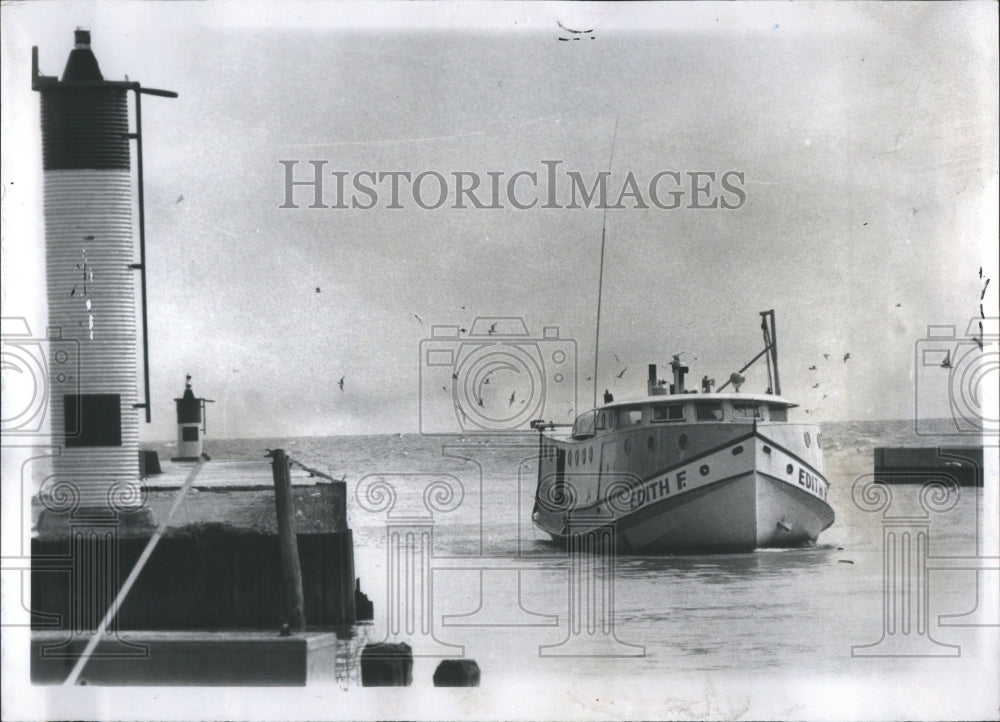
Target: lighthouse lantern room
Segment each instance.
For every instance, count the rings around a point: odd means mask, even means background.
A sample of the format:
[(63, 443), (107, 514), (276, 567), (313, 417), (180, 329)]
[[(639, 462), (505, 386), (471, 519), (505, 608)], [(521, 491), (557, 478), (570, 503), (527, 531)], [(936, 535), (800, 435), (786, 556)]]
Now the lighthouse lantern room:
[(183, 397), (175, 399), (177, 418), (177, 456), (170, 458), (174, 462), (191, 462), (200, 460), (203, 456), (203, 437), (207, 429), (205, 410), (205, 404), (214, 400), (195, 397), (191, 384), (191, 376), (187, 374), (185, 389)]

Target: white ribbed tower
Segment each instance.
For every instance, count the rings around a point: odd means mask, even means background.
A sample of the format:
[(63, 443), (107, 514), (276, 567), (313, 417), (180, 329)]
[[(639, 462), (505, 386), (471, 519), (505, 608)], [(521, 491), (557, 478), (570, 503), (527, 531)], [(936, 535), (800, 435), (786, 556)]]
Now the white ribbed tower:
[[(130, 143), (142, 132), (130, 133), (127, 92), (137, 90), (137, 124), (142, 122), (138, 107), (139, 84), (104, 80), (90, 46), (90, 31), (76, 30), (75, 42), (61, 79), (39, 75), (35, 66), (32, 86), (40, 92), (43, 154), (47, 289), (49, 324), (64, 342), (50, 345), (51, 434), (63, 451), (55, 458), (51, 492), (76, 495), (76, 508), (122, 510), (139, 503), (137, 362), (138, 352), (134, 272), (143, 267), (135, 261)], [(63, 363), (67, 348), (79, 354), (79, 366)]]

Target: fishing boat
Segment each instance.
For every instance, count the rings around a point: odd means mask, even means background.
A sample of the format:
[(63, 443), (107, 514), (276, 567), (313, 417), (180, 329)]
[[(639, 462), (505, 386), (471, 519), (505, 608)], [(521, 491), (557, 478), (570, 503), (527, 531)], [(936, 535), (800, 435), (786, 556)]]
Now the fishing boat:
[[(676, 355), (671, 362), (672, 381), (658, 381), (656, 366), (650, 365), (645, 396), (616, 402), (607, 392), (603, 404), (577, 417), (570, 428), (539, 420), (532, 423), (539, 433), (538, 479), (532, 518), (535, 525), (558, 542), (600, 530), (612, 531), (618, 552), (634, 554), (662, 554), (678, 552), (733, 552), (809, 545), (834, 522), (834, 512), (828, 501), (829, 482), (824, 478), (820, 430), (817, 424), (788, 421), (789, 410), (797, 406), (781, 396), (773, 310), (761, 312), (764, 349), (716, 391), (707, 376), (699, 389), (687, 390), (684, 379), (689, 369)], [(743, 372), (763, 356), (767, 363), (768, 386), (765, 393), (739, 393)]]

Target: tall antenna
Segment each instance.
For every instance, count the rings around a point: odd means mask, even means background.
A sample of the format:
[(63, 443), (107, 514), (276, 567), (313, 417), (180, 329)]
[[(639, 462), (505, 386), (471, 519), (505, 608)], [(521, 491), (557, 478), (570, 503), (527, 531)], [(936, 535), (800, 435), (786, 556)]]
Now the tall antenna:
[[(599, 351), (600, 325), (602, 293), (603, 285), (603, 273), (605, 250), (607, 203), (607, 198), (605, 195), (602, 223), (602, 232), (597, 306), (595, 340), (595, 357), (593, 379), (594, 386), (593, 391), (593, 408), (597, 408)], [(608, 167), (609, 177), (612, 167), (617, 134), (617, 130), (620, 114), (620, 109), (616, 116)]]

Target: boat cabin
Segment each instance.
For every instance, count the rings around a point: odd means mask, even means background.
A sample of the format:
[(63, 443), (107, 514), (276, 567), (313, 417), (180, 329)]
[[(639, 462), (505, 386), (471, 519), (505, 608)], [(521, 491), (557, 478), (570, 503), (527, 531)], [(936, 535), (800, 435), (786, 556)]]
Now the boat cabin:
[(787, 421), (788, 409), (797, 406), (783, 398), (770, 395), (738, 394), (720, 394), (716, 393), (657, 396), (610, 403), (580, 415), (573, 424), (572, 439), (590, 438), (600, 432), (609, 432), (630, 429), (640, 426), (654, 426), (670, 424), (780, 422)]

